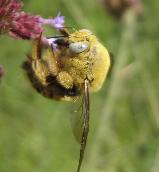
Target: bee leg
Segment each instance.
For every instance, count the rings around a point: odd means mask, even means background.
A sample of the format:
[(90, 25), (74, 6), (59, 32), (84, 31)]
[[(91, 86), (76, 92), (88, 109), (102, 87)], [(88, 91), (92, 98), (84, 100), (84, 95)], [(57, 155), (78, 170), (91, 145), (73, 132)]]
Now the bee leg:
[(71, 60), (72, 67), (73, 67), (78, 70), (81, 71), (82, 69), (83, 72), (87, 70), (88, 66), (87, 62), (77, 59), (72, 59), (72, 62)]
[(72, 76), (71, 78), (70, 74), (65, 71), (60, 72), (57, 76), (57, 80), (60, 85), (67, 89), (72, 89), (74, 85), (72, 84), (74, 84), (73, 81)]
[(31, 59), (36, 60), (37, 59), (41, 59), (41, 48), (42, 50), (41, 43), (41, 36), (37, 39), (33, 40), (32, 45), (32, 55)]
[(43, 54), (41, 57), (41, 40), (40, 42), (41, 37), (33, 42), (32, 49), (32, 59), (35, 67), (33, 67), (35, 70), (37, 75), (41, 82), (42, 81), (45, 85), (46, 83), (45, 79), (46, 77), (51, 75), (53, 76), (57, 76), (59, 70), (58, 69), (57, 61), (56, 52), (52, 52), (54, 51), (50, 48), (47, 48), (47, 49)]
[(40, 93), (42, 93), (44, 89), (45, 85), (41, 82), (35, 71), (37, 70), (35, 69), (33, 69), (33, 67), (32, 62), (33, 64), (32, 58), (28, 56), (28, 59), (27, 60), (23, 62), (23, 66), (22, 66), (24, 70), (25, 70), (28, 77), (33, 87)]
[(74, 78), (80, 80), (78, 81), (83, 83), (83, 80), (87, 78), (91, 83), (94, 79), (94, 78), (92, 74), (92, 71), (90, 67), (90, 65), (87, 61), (83, 61), (78, 59), (73, 59), (72, 62), (72, 71)]
[(47, 85), (46, 78), (49, 74), (49, 71), (47, 66), (45, 62), (41, 56), (41, 47), (40, 43), (41, 45), (40, 39), (42, 38), (38, 38), (38, 39), (33, 41), (32, 50), (32, 54), (31, 59), (30, 57), (32, 71), (33, 71), (35, 76), (39, 81), (42, 85)]
[(51, 75), (56, 76), (57, 76), (59, 71), (56, 58), (58, 58), (56, 56), (56, 52), (52, 52), (54, 51), (50, 48), (48, 48), (45, 53), (43, 58), (46, 63), (47, 66), (49, 70)]
[(46, 77), (48, 76), (50, 72), (49, 71), (46, 65), (45, 66), (45, 62), (41, 59), (37, 59), (39, 60), (33, 60), (32, 63), (32, 70), (33, 70), (35, 75), (40, 82), (44, 85), (47, 85)]

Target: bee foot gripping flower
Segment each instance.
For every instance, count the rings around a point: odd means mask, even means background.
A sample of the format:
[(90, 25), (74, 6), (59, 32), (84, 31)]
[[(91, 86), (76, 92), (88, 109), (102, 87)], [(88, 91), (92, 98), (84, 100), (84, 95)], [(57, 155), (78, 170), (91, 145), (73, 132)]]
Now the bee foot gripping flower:
[(59, 39), (57, 38), (52, 37), (48, 38), (44, 36), (41, 36), (41, 42), (44, 47), (51, 47), (52, 49), (52, 50), (56, 51), (58, 48), (58, 44), (55, 42)]
[(51, 46), (53, 50), (56, 50), (57, 48), (57, 44), (54, 42), (58, 39), (54, 38), (49, 38), (48, 40), (47, 38), (49, 46)]

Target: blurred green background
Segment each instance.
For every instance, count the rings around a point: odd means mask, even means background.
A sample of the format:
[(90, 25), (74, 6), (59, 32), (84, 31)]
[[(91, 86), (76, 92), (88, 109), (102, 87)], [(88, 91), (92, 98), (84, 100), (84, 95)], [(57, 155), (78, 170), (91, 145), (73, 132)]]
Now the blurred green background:
[[(147, 0), (143, 1), (145, 8), (143, 16), (136, 19), (131, 12), (127, 15), (126, 22), (119, 22), (109, 15), (100, 0), (38, 0), (34, 1), (28, 0), (23, 0), (25, 5), (23, 10), (35, 14), (39, 14), (45, 17), (55, 16), (60, 11), (65, 17), (66, 26), (70, 26), (77, 29), (82, 28), (86, 28), (93, 31), (110, 52), (114, 53), (114, 64), (112, 68), (112, 72), (109, 76), (102, 89), (97, 93), (91, 94), (91, 107), (90, 132), (85, 156), (81, 171), (90, 172), (159, 172), (159, 81), (158, 77), (159, 69), (159, 45), (158, 41), (159, 31), (159, 1), (155, 0), (151, 1)], [(0, 172), (75, 172), (77, 167), (79, 152), (79, 144), (76, 142), (72, 133), (70, 121), (72, 108), (71, 103), (61, 102), (47, 99), (38, 94), (30, 85), (21, 66), (26, 57), (26, 55), (30, 50), (30, 43), (26, 41), (16, 41), (6, 36), (0, 36), (0, 64), (4, 65), (5, 74), (0, 84)], [(54, 35), (55, 31), (47, 28), (47, 35)]]

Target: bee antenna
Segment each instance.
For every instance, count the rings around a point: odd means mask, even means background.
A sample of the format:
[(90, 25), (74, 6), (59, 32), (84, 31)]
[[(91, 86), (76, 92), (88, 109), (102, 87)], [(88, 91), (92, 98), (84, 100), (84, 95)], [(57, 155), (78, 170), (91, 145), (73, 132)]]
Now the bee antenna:
[(62, 35), (58, 35), (56, 36), (52, 36), (46, 37), (47, 39), (54, 38), (63, 38), (67, 36)]
[(75, 31), (78, 31), (73, 27), (69, 26), (65, 26), (61, 28), (71, 29)]
[(69, 30), (69, 29), (73, 29), (71, 30), (76, 31), (76, 29), (72, 27), (68, 26), (63, 26), (65, 27), (61, 27), (59, 30), (63, 35), (68, 37), (70, 35)]

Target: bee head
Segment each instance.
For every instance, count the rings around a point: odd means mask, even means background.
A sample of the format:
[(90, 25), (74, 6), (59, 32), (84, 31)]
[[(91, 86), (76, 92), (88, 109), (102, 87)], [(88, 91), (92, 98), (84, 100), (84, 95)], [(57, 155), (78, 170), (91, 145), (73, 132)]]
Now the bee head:
[(80, 30), (75, 32), (69, 36), (69, 48), (71, 52), (76, 53), (81, 53), (85, 51), (88, 51), (89, 50), (90, 38), (92, 34), (93, 36), (92, 32), (86, 29), (82, 29)]

